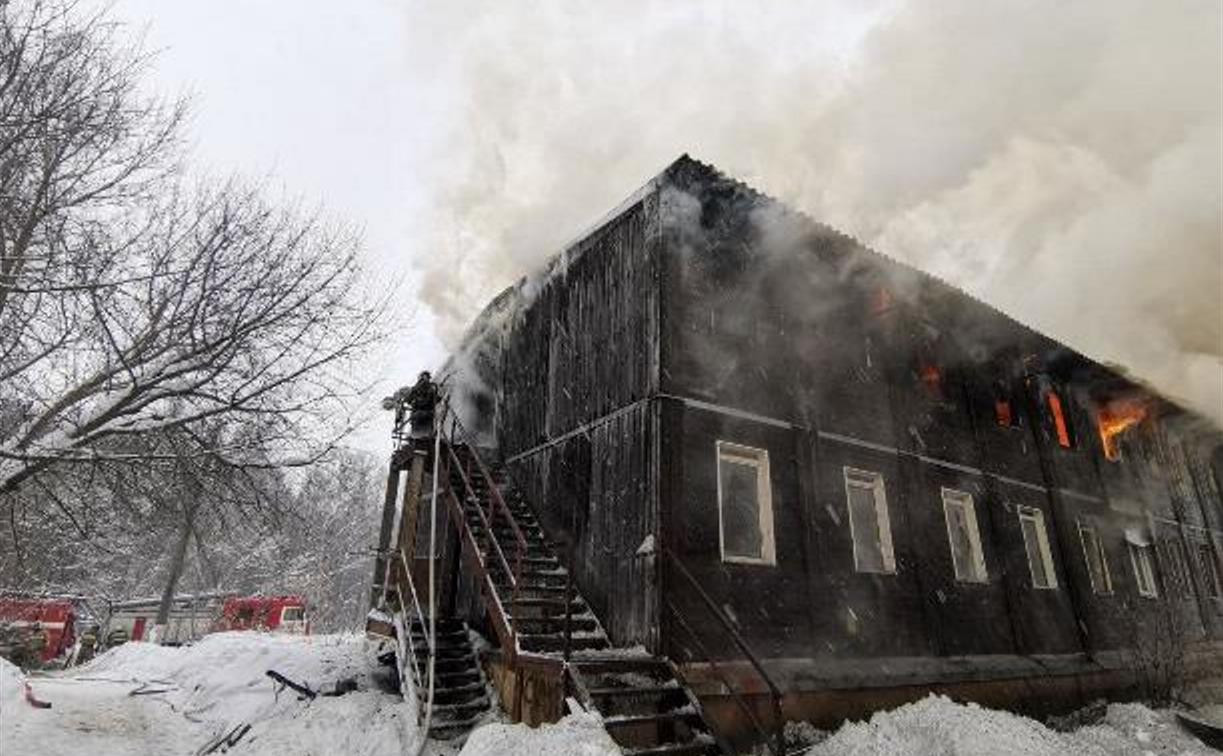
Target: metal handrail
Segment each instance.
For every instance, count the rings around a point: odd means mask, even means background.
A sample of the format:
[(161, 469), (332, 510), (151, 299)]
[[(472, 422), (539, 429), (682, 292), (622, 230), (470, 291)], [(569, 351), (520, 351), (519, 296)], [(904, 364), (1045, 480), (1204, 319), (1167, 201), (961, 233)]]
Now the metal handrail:
[[(774, 716), (774, 737), (777, 742), (769, 747), (778, 756), (784, 753), (784, 723), (781, 710), (781, 693), (759, 660), (725, 614), (717, 605), (674, 552), (664, 547), (664, 553), (694, 590), (710, 613), (715, 617), (763, 681), (769, 690)], [(681, 623), (695, 639), (695, 632), (681, 619)], [(705, 651), (709, 663), (714, 664), (712, 656)], [(672, 606), (668, 606), (678, 617), (679, 613)], [(704, 649), (698, 638), (697, 643)], [(737, 694), (732, 687), (732, 693)]]
[[(772, 735), (758, 717), (754, 708), (749, 706), (732, 682), (729, 676), (723, 672), (722, 667), (713, 659), (713, 655), (701, 640), (699, 636), (670, 601), (664, 601), (666, 607), (674, 616), (679, 625), (689, 636), (705, 659), (710, 668), (722, 683), (738, 707), (746, 716), (753, 727), (775, 756), (778, 752), (776, 746), (769, 741)], [(691, 652), (687, 657), (692, 658)]]
[[(527, 550), (526, 538), (499, 490), (494, 479), (478, 453), (472, 435), (459, 419), (456, 413), (451, 413), (451, 438), (447, 443), (447, 451), (454, 462), (466, 491), (475, 499), (476, 509), (486, 530), (488, 540), (495, 548), (503, 569), (510, 579), (511, 595), (511, 615), (516, 612), (521, 591), (522, 562)], [(454, 438), (460, 435), (465, 438), (465, 452), (475, 464), (477, 472), (484, 482), (490, 500), (489, 513), (485, 512), (469, 476), (455, 452)], [(493, 527), (499, 513), (508, 523), (515, 547), (514, 562), (512, 569)], [(517, 631), (511, 622), (505, 621), (509, 634), (509, 644), (514, 653), (518, 653), (517, 644)], [(497, 608), (504, 616), (504, 608), (497, 596)], [(461, 518), (462, 526), (466, 528), (465, 518)]]
[(470, 432), (454, 413), (452, 417), (452, 437), (454, 434), (453, 429), (457, 427), (466, 439), (465, 445), (467, 452), (475, 462), (482, 477), (486, 482), (493, 499), (493, 503), (503, 512), (515, 536), (515, 540), (525, 549), (526, 544), (525, 537), (495, 484), (494, 480), (480, 456), (476, 451), (476, 446)]
[[(408, 584), (415, 614), (421, 620), (422, 628), (424, 627), (425, 617), (414, 583), (414, 579), (409, 562), (401, 547), (396, 551), (404, 571), (405, 580)], [(412, 637), (410, 624), (405, 630), (406, 638), (414, 669), (416, 673), (418, 682), (422, 679), (421, 672), (415, 651), (415, 644)], [(433, 654), (433, 647), (429, 634), (423, 632), (424, 646), (428, 654)], [(401, 612), (404, 607), (404, 598), (402, 589), (398, 583), (395, 587), (399, 597)]]

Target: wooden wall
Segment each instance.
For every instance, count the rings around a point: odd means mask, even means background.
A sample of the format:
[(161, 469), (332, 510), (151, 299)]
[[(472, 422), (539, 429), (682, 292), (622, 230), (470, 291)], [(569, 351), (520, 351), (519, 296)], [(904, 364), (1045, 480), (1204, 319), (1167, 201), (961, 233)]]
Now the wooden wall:
[[(1104, 460), (1092, 410), (1101, 384), (1114, 391), (1124, 380), (939, 281), (896, 264), (691, 160), (671, 167), (662, 196), (664, 255), (661, 309), (662, 479), (664, 541), (700, 579), (757, 650), (774, 659), (942, 658), (951, 673), (967, 658), (1110, 652), (1134, 644), (1136, 617), (1147, 611), (1179, 611), (1209, 631), (1220, 602), (1202, 598), (1139, 598), (1126, 544), (1127, 530), (1200, 542), (1223, 534), (1223, 503), (1209, 465), (1175, 462), (1176, 444), (1166, 423), (1148, 423), (1133, 432), (1120, 462)], [(724, 564), (718, 554), (715, 444), (719, 439), (764, 448), (771, 459), (777, 566)], [(884, 475), (897, 565), (895, 575), (860, 574), (854, 569), (842, 470), (849, 465)], [(943, 486), (972, 494), (989, 578), (983, 585), (958, 582), (954, 576), (941, 497)], [(1059, 584), (1057, 591), (1033, 588), (1018, 515), (1020, 505), (1044, 512)], [(1091, 591), (1077, 528), (1079, 520), (1095, 523), (1105, 545), (1115, 589), (1109, 596)], [(664, 574), (664, 598), (700, 623), (704, 612), (673, 568)], [(1050, 389), (1061, 394), (1076, 443), (1070, 450), (1059, 447), (1045, 404)], [(668, 625), (666, 647), (679, 658), (699, 653), (681, 629)], [(993, 409), (1000, 391), (1007, 395), (1020, 422), (1014, 427), (999, 427)], [(725, 634), (702, 624), (705, 643), (736, 657)], [(931, 386), (924, 367), (938, 367), (937, 385)]]
[(506, 336), (500, 406), (500, 451), (510, 462), (510, 474), (527, 495), (551, 539), (573, 543), (576, 582), (615, 642), (622, 644), (653, 644), (657, 634), (654, 561), (634, 555), (644, 539), (657, 529), (653, 418), (647, 398), (657, 386), (657, 194), (647, 193), (562, 255), (536, 289)]

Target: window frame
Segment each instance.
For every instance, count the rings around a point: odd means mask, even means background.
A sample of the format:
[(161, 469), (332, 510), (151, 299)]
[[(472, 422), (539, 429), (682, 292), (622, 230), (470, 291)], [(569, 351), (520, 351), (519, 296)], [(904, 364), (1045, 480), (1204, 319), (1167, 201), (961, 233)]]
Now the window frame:
[[(855, 572), (865, 574), (893, 575), (897, 572), (885, 483), (882, 473), (844, 465), (842, 469), (847, 512), (850, 525), (851, 543)], [(853, 510), (850, 491), (853, 487), (871, 491), (875, 506), (876, 521), (878, 525), (880, 560), (883, 566), (883, 570), (865, 569), (860, 564)], [(872, 483), (868, 484), (863, 480), (852, 480), (855, 475), (861, 478), (870, 478)]]
[[(722, 562), (763, 566), (776, 566), (776, 555), (771, 478), (768, 450), (719, 439), (715, 444), (715, 465), (719, 535), (719, 551)], [(741, 461), (733, 461), (728, 464), (741, 464), (756, 467), (757, 497), (757, 521), (761, 536), (761, 557), (753, 557), (726, 553), (722, 478), (721, 473), (724, 455), (724, 451), (730, 452), (724, 456), (734, 457)]]
[[(1094, 524), (1086, 523), (1080, 520), (1077, 524), (1086, 567), (1093, 594), (1103, 596), (1113, 595), (1114, 587), (1107, 558), (1107, 554), (1099, 535), (1098, 529)], [(1099, 558), (1105, 590), (1100, 590), (1096, 583), (1096, 578), (1091, 566), (1091, 561), (1088, 551), (1087, 540), (1085, 536), (1085, 532), (1091, 533)]]
[[(1127, 542), (1127, 549), (1129, 553), (1130, 561), (1134, 573), (1138, 594), (1145, 598), (1158, 598), (1159, 592), (1155, 575), (1153, 547), (1149, 545), (1144, 546), (1131, 542)], [(1148, 587), (1144, 587), (1144, 581), (1148, 583)]]
[[(979, 523), (976, 515), (975, 500), (970, 492), (943, 486), (941, 490), (941, 498), (943, 505), (945, 525), (948, 538), (948, 544), (952, 559), (953, 571), (957, 582), (975, 584), (989, 584), (989, 574), (984, 555)], [(952, 529), (951, 506), (962, 506), (965, 513), (965, 521), (969, 528), (968, 532), (973, 574), (966, 576), (961, 575), (961, 566), (957, 560)]]
[[(1056, 590), (1060, 587), (1054, 563), (1043, 510), (1038, 507), (1020, 504), (1017, 508), (1017, 515), (1028, 561), (1032, 587), (1037, 590)], [(1047, 585), (1038, 585), (1032, 559), (1032, 552), (1029, 547), (1027, 531), (1023, 528), (1025, 519), (1033, 522), (1036, 527), (1037, 539), (1036, 550), (1042, 562), (1048, 581)]]

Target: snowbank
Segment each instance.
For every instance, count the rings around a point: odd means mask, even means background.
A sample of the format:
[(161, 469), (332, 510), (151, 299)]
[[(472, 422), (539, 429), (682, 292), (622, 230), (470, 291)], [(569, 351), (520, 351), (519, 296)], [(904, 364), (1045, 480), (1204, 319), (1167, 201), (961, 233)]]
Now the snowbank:
[[(242, 725), (251, 725), (233, 752), (253, 756), (359, 754), (371, 756), (403, 753), (415, 741), (415, 715), (402, 698), (379, 690), (371, 675), (377, 666), (360, 636), (283, 636), (248, 632), (211, 635), (191, 647), (172, 648), (137, 642), (124, 645), (68, 672), (30, 679), (36, 695), (52, 703), (52, 709), (37, 710), (25, 703), (20, 670), (0, 660), (0, 696), (4, 709), (0, 730), (0, 753), (46, 754), (87, 753), (96, 756), (160, 753), (193, 753), (216, 736)], [(340, 696), (302, 700), (291, 690), (278, 691), (266, 672), (271, 669), (317, 690), (345, 678), (356, 678), (359, 690)]]
[(1034, 720), (1003, 711), (987, 709), (973, 704), (957, 704), (944, 696), (932, 696), (890, 711), (876, 713), (868, 722), (848, 723), (807, 752), (813, 756), (964, 756), (983, 754), (1002, 756), (1105, 756), (1116, 754), (1184, 756), (1213, 753), (1197, 740), (1180, 730), (1169, 712), (1156, 712), (1137, 704), (1110, 704), (1104, 722), (1069, 733), (1055, 732)]
[(601, 718), (595, 713), (574, 713), (555, 724), (532, 729), (524, 724), (492, 724), (481, 727), (471, 734), (459, 756), (619, 756), (622, 752), (603, 728)]
[(0, 658), (0, 718), (15, 715), (16, 708), (19, 704), (24, 705), (24, 694), (25, 676), (18, 667), (4, 658)]

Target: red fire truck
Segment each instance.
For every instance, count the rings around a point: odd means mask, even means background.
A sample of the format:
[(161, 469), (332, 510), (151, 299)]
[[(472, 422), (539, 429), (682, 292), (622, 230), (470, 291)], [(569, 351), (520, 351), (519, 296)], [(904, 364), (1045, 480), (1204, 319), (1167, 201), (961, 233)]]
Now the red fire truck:
[(0, 597), (0, 626), (26, 638), (39, 648), (39, 659), (45, 664), (68, 652), (75, 643), (76, 608), (71, 600), (56, 598), (11, 597)]
[(305, 602), (303, 597), (295, 595), (276, 596), (231, 597), (226, 600), (215, 630), (258, 630), (279, 632), (293, 634), (309, 634), (309, 625), (305, 613)]

